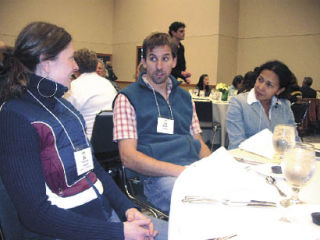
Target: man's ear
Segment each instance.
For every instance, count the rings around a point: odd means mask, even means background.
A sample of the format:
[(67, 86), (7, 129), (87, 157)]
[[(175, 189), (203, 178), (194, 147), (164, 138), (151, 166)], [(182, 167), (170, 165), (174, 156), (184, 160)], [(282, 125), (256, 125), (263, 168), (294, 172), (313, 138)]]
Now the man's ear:
[(146, 64), (146, 60), (143, 58), (141, 58), (141, 62), (142, 62), (144, 68), (146, 69), (147, 68)]

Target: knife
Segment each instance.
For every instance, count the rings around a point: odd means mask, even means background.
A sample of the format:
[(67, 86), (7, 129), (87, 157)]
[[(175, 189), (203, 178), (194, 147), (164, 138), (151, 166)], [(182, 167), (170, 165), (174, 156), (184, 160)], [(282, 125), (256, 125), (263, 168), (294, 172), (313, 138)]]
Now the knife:
[(274, 202), (266, 201), (255, 200), (245, 201), (234, 201), (227, 199), (223, 199), (219, 200), (211, 198), (202, 197), (196, 196), (185, 196), (182, 200), (182, 202), (187, 203), (221, 203), (225, 205), (232, 206), (260, 206), (271, 207), (275, 207), (278, 205)]

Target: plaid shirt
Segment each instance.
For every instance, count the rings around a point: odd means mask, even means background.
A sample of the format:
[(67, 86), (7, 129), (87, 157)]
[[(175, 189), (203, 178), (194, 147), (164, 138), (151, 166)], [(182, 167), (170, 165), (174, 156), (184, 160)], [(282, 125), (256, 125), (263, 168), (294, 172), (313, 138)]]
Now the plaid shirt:
[[(120, 93), (115, 102), (113, 113), (113, 120), (114, 124), (113, 133), (113, 137), (114, 141), (125, 139), (138, 139), (137, 132), (136, 114), (133, 107), (126, 96)], [(193, 106), (193, 111), (192, 122), (190, 128), (190, 134), (195, 135), (201, 133), (201, 130), (195, 108), (194, 102), (192, 102)], [(167, 96), (169, 96), (171, 92), (172, 86), (172, 81), (169, 79), (167, 86)], [(152, 89), (152, 87), (145, 78), (144, 74), (143, 79), (149, 88)]]

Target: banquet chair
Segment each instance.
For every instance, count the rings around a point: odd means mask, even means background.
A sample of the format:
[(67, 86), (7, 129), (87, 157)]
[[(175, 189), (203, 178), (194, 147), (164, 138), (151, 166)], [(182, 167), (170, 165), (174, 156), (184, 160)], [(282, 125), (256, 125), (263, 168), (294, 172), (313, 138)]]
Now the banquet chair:
[(143, 182), (137, 177), (133, 173), (133, 172), (123, 166), (122, 167), (122, 173), (121, 171), (122, 177), (123, 189), (126, 194), (128, 197), (130, 199), (137, 204), (143, 209), (146, 209), (150, 214), (156, 218), (168, 221), (169, 218), (168, 213), (166, 213), (157, 208), (147, 201), (147, 199), (144, 194), (143, 191)]
[(212, 102), (210, 101), (195, 101), (195, 105), (196, 111), (200, 124), (201, 129), (210, 129), (213, 131), (211, 141), (211, 145), (210, 150), (213, 151), (213, 148), (216, 134), (219, 128), (220, 130), (221, 128), (221, 126), (219, 122), (217, 122), (213, 121), (213, 115), (212, 106)]
[(102, 111), (96, 115), (92, 133), (91, 142), (94, 154), (97, 160), (101, 165), (113, 178), (118, 185), (121, 180), (119, 171), (121, 170), (121, 161), (119, 155), (118, 148), (117, 144), (113, 142), (113, 112), (109, 110), (104, 110), (106, 111)]
[(96, 159), (113, 178), (122, 191), (134, 202), (138, 205), (145, 211), (156, 218), (160, 218), (164, 220), (168, 219), (167, 215), (154, 207), (149, 203), (147, 202), (146, 198), (143, 193), (143, 183), (139, 180), (131, 175), (129, 174), (130, 170), (126, 169), (122, 164), (117, 144), (113, 140), (113, 111), (102, 111), (97, 114), (95, 120), (92, 133), (91, 142)]
[(309, 109), (310, 103), (310, 101), (298, 101), (300, 102), (295, 102), (291, 104), (291, 108), (294, 115), (294, 117), (296, 124), (299, 136), (302, 138), (304, 134), (305, 131), (304, 126), (304, 122), (306, 118)]

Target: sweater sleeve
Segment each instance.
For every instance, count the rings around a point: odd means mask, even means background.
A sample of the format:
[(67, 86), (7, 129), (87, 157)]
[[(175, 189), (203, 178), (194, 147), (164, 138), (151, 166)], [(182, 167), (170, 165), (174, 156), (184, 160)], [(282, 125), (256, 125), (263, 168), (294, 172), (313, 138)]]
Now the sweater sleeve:
[(126, 219), (125, 214), (126, 210), (130, 208), (135, 208), (139, 209), (139, 207), (131, 202), (116, 184), (112, 178), (105, 171), (97, 161), (95, 163), (95, 169), (94, 171), (99, 179), (102, 181), (104, 187), (104, 191), (103, 195), (106, 196), (110, 203), (112, 207), (116, 212), (120, 219)]
[[(4, 184), (22, 222), (28, 229), (37, 233), (57, 238), (68, 239), (124, 239), (123, 223), (113, 223), (86, 217), (68, 210), (62, 209), (50, 203), (46, 195), (45, 184), (45, 180), (41, 167), (40, 156), (39, 137), (36, 131), (26, 119), (18, 114), (4, 110), (0, 112), (0, 174)], [(112, 195), (110, 192), (116, 187), (112, 186), (108, 192), (108, 196)], [(125, 207), (129, 205), (121, 196), (121, 202), (126, 202)], [(115, 191), (115, 198), (120, 193)], [(124, 207), (120, 210), (124, 211)]]

